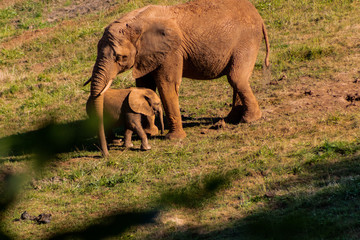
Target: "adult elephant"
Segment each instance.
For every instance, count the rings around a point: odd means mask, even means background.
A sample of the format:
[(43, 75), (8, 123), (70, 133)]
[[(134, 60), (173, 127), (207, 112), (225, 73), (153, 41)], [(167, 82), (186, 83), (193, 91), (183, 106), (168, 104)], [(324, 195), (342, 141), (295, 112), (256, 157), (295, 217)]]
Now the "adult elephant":
[(103, 35), (98, 44), (98, 53), (91, 77), (86, 84), (91, 81), (91, 93), (98, 118), (98, 134), (103, 154), (108, 155), (103, 126), (103, 93), (108, 89), (116, 75), (128, 69), (133, 68), (132, 74), (136, 81), (136, 85), (140, 87), (146, 87), (154, 90), (158, 89), (163, 104), (170, 129), (166, 136), (169, 139), (183, 139), (186, 135), (183, 129), (179, 107), (179, 88), (183, 76), (194, 79), (213, 79), (226, 75), (230, 84), (233, 88), (233, 107), (226, 119), (229, 122), (250, 122), (261, 118), (261, 113), (257, 101), (249, 85), (249, 79), (254, 66), (262, 39), (264, 38), (266, 43), (266, 52), (265, 65), (269, 66), (269, 44), (264, 22), (254, 6), (248, 0), (195, 0), (190, 2), (173, 6), (157, 6), (151, 5), (129, 12), (113, 22), (106, 28)]

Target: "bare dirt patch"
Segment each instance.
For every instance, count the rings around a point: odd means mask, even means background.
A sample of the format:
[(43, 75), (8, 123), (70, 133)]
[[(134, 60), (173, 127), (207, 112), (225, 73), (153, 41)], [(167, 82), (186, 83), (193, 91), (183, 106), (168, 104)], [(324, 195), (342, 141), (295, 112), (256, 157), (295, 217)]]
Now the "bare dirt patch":
[(2, 0), (0, 3), (0, 8), (6, 8), (13, 5), (18, 2), (23, 1), (21, 0)]
[(58, 8), (51, 12), (48, 16), (47, 21), (52, 22), (57, 21), (63, 19), (68, 19), (77, 17), (81, 15), (87, 14), (98, 11), (105, 10), (116, 4), (116, 0), (79, 0), (77, 1), (73, 1), (73, 4), (60, 8)]
[(30, 41), (46, 34), (53, 31), (53, 29), (51, 28), (47, 28), (43, 29), (39, 29), (32, 31), (33, 30), (27, 31), (26, 31), (22, 34), (18, 36), (13, 37), (7, 40), (7, 41), (0, 44), (0, 50), (1, 48), (8, 49), (13, 48), (17, 46), (19, 46), (26, 42)]
[(304, 116), (308, 114), (314, 116), (329, 113), (344, 112), (342, 111), (351, 112), (358, 111), (360, 107), (360, 82), (358, 78), (354, 78), (352, 73), (341, 73), (325, 81), (310, 77), (305, 76), (298, 79), (299, 84), (294, 88), (288, 88), (286, 87), (281, 90), (273, 91), (271, 97), (265, 97), (265, 101), (270, 101), (264, 105), (263, 116), (268, 119), (277, 118), (284, 115), (295, 114), (299, 116)]
[[(13, 37), (0, 44), (0, 49), (3, 48), (7, 49), (16, 47), (21, 45), (26, 42), (30, 41), (39, 37), (50, 33), (60, 27), (68, 26), (75, 23), (71, 19), (79, 16), (96, 12), (103, 10), (107, 10), (116, 5), (121, 4), (129, 1), (125, 0), (118, 4), (116, 0), (77, 0), (79, 1), (74, 1), (71, 5), (59, 8), (56, 8), (48, 14), (46, 18), (48, 22), (54, 22), (63, 20), (68, 19), (61, 23), (61, 26), (57, 26), (52, 28), (48, 28), (32, 30), (25, 31), (25, 32), (18, 36)], [(20, 0), (11, 0), (9, 1), (4, 1), (7, 3), (0, 3), (0, 7), (4, 7), (9, 6)], [(57, 6), (59, 5), (57, 2)]]

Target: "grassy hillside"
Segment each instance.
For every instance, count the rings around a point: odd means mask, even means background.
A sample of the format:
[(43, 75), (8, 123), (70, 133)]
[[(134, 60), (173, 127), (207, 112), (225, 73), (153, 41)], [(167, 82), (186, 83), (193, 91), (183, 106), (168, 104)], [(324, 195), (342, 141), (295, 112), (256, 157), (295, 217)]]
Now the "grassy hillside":
[[(263, 113), (262, 119), (250, 124), (226, 125), (216, 130), (210, 127), (231, 110), (232, 90), (225, 78), (209, 81), (183, 80), (180, 93), (180, 106), (187, 138), (180, 141), (168, 141), (159, 136), (149, 140), (153, 150), (145, 152), (139, 151), (140, 141), (134, 141), (134, 149), (112, 146), (109, 159), (101, 159), (94, 133), (90, 131), (86, 120), (85, 103), (89, 94), (89, 86), (81, 86), (90, 76), (96, 57), (96, 45), (107, 25), (121, 14), (149, 4), (174, 4), (186, 1), (168, 0), (109, 0), (105, 1), (63, 0), (12, 0), (0, 2), (0, 239), (165, 239), (360, 239), (360, 15), (360, 0), (251, 0), (265, 20), (271, 45), (271, 75), (263, 74), (264, 44), (259, 55), (251, 83)], [(51, 223), (38, 225), (31, 221), (15, 221), (25, 210), (32, 215), (52, 213)], [(118, 76), (112, 86), (124, 88), (135, 85), (130, 71)]]

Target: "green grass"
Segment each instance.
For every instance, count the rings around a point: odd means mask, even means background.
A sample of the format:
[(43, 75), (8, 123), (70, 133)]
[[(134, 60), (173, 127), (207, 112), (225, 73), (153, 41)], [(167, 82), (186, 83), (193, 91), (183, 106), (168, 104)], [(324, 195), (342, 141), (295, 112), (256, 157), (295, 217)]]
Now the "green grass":
[[(105, 26), (121, 14), (149, 4), (174, 4), (185, 1), (168, 0), (150, 1), (118, 1), (116, 7), (71, 18), (64, 16), (53, 22), (47, 20), (50, 13), (59, 8), (73, 6), (74, 1), (20, 1), (0, 8), (0, 239), (102, 239), (359, 239), (359, 225), (360, 118), (357, 101), (354, 106), (346, 101), (346, 94), (355, 94), (359, 87), (354, 80), (359, 78), (359, 0), (253, 1), (266, 23), (271, 46), (271, 74), (268, 80), (263, 74), (264, 45), (258, 57), (251, 83), (263, 113), (263, 119), (250, 124), (228, 125), (218, 130), (209, 129), (220, 117), (225, 117), (231, 108), (232, 90), (225, 78), (209, 81), (195, 81), (184, 78), (180, 89), (180, 106), (187, 138), (180, 141), (166, 141), (161, 136), (149, 139), (152, 151), (140, 152), (140, 140), (134, 139), (134, 150), (112, 145), (109, 159), (101, 159), (95, 134), (86, 118), (85, 105), (90, 89), (81, 85), (89, 78), (96, 57), (96, 45)], [(14, 221), (26, 210), (32, 215), (50, 212), (53, 216), (51, 224), (37, 225), (30, 221)], [(129, 71), (118, 76), (114, 82), (113, 87), (123, 88), (136, 85)]]

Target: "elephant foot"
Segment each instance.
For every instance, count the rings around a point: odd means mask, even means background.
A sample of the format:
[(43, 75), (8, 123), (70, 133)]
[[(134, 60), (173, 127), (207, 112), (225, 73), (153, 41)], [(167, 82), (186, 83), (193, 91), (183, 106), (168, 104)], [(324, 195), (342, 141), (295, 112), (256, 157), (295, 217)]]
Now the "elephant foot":
[(123, 147), (128, 148), (132, 148), (134, 146), (133, 143), (129, 142), (131, 143), (124, 143)]
[(112, 139), (111, 142), (111, 144), (116, 145), (121, 145), (122, 141), (122, 139)]
[(183, 139), (187, 136), (186, 135), (185, 131), (181, 130), (182, 131), (178, 130), (180, 131), (172, 131), (168, 133), (167, 133), (165, 138), (171, 140), (179, 139)]
[(141, 146), (141, 150), (144, 151), (150, 150), (151, 148), (152, 147), (148, 144), (144, 145), (143, 143)]
[(241, 120), (241, 122), (248, 123), (258, 120), (261, 118), (262, 114), (260, 110), (250, 113), (246, 113)]
[(148, 128), (145, 128), (144, 130), (147, 135), (153, 136), (158, 135), (159, 130), (158, 129), (155, 125), (152, 126)]
[(249, 123), (257, 120), (261, 118), (262, 115), (260, 110), (258, 107), (254, 110), (246, 110), (248, 109), (244, 106), (241, 105), (233, 107), (231, 111), (225, 119), (225, 122), (228, 123), (234, 124), (243, 123)]

